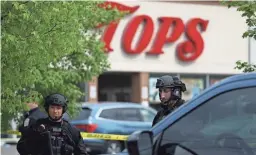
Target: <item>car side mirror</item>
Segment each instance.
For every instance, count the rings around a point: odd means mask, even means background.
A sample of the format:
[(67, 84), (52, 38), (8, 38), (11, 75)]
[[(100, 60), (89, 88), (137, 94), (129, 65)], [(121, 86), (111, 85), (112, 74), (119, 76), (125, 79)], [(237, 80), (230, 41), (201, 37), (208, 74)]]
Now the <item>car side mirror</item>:
[(153, 133), (150, 131), (135, 131), (135, 132), (131, 134), (128, 138), (127, 143), (127, 147), (129, 154), (136, 155), (152, 155), (153, 151)]

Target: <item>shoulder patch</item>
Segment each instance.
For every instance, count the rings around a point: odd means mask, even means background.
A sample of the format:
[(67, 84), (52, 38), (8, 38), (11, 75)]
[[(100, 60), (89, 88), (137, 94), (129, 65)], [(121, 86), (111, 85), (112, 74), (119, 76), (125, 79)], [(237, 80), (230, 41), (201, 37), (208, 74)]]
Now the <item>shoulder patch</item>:
[(29, 124), (30, 119), (28, 118), (26, 118), (24, 122), (24, 127), (27, 127)]

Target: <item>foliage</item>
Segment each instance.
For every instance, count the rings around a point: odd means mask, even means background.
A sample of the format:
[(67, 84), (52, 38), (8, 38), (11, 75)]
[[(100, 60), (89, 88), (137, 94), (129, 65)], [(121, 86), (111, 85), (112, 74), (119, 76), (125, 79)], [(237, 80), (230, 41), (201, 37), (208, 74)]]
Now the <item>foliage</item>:
[[(246, 18), (246, 22), (249, 28), (247, 31), (243, 33), (242, 37), (245, 38), (247, 37), (252, 38), (256, 40), (256, 1), (251, 1), (222, 1), (222, 5), (223, 4), (228, 6), (228, 8), (235, 7), (237, 8), (237, 11), (242, 12), (242, 17), (244, 17)], [(239, 61), (236, 62), (236, 66), (235, 69), (238, 69), (243, 71), (244, 72), (255, 72), (256, 70), (256, 64), (250, 64), (246, 62), (243, 62), (239, 60)]]
[[(1, 105), (1, 110), (2, 114), (7, 114), (15, 116), (24, 109), (24, 102), (29, 100), (22, 91), (32, 91), (39, 95), (39, 100), (42, 101), (42, 96), (56, 92), (61, 93), (68, 97), (69, 101), (69, 113), (74, 113), (75, 109), (75, 103), (83, 94), (77, 85), (78, 83), (87, 81), (107, 70), (110, 66), (104, 53), (104, 45), (100, 39), (101, 30), (93, 29), (100, 24), (106, 24), (123, 16), (120, 12), (115, 9), (103, 9), (97, 6), (104, 2), (86, 1), (1, 1), (2, 9), (1, 8), (2, 54), (1, 67), (2, 79), (1, 96), (2, 100)], [(2, 119), (6, 116), (2, 115)]]
[(256, 9), (256, 1), (222, 1), (222, 5), (223, 4), (228, 6), (228, 8), (234, 7), (238, 9), (236, 10), (242, 13), (242, 17), (245, 17), (246, 19), (246, 21), (247, 25), (252, 29), (247, 30), (242, 36), (243, 38), (250, 37), (256, 39), (256, 13), (255, 15)]
[(238, 61), (237, 60), (235, 69), (241, 70), (246, 73), (247, 72), (255, 72), (256, 70), (256, 65), (254, 64), (250, 64), (247, 62)]

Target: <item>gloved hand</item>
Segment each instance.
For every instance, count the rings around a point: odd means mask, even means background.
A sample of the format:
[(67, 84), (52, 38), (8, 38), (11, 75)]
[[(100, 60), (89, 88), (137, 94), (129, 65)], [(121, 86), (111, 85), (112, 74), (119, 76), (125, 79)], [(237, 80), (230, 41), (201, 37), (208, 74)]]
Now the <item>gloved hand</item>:
[(65, 144), (63, 144), (61, 150), (62, 153), (60, 154), (67, 155), (72, 154), (74, 149), (71, 145)]
[(46, 132), (47, 131), (45, 125), (43, 124), (39, 125), (40, 126), (36, 125), (38, 126), (33, 126), (32, 129), (35, 134), (40, 134), (40, 135)]
[(39, 133), (45, 132), (46, 131), (46, 127), (42, 124), (40, 126), (39, 125), (37, 129)]

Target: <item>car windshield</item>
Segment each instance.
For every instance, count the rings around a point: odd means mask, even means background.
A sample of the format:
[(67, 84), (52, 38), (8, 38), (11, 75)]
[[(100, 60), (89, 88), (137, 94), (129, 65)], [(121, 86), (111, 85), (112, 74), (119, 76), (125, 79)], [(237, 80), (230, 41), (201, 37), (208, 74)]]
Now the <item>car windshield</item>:
[(172, 125), (170, 126), (163, 132), (162, 139), (159, 150), (163, 150), (157, 154), (164, 154), (173, 153), (177, 144), (181, 145), (200, 155), (208, 154), (209, 155), (247, 155), (256, 153), (256, 100), (255, 96), (256, 88), (237, 89), (217, 96), (211, 99), (202, 105), (195, 109)]
[(254, 118), (249, 116), (251, 115), (245, 115), (243, 116), (235, 116), (227, 118), (222, 119), (211, 123), (212, 124), (205, 125), (200, 131), (201, 133), (206, 134), (210, 136), (217, 136), (218, 133), (223, 132), (232, 132), (232, 133), (240, 135), (240, 132), (242, 132), (244, 128), (247, 128), (254, 124), (255, 119), (252, 119)]

